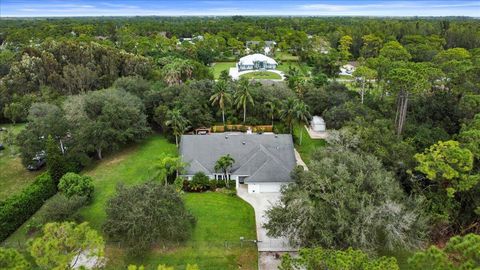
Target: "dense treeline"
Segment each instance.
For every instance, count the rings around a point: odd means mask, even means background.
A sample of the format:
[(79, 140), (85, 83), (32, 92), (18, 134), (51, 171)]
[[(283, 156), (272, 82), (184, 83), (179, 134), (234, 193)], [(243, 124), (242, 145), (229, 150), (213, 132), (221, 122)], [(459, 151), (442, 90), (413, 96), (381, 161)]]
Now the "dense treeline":
[(288, 38), (286, 34), (293, 31), (298, 31), (313, 35), (319, 35), (326, 36), (335, 47), (342, 36), (349, 35), (353, 37), (354, 55), (358, 57), (363, 36), (373, 34), (380, 37), (384, 40), (389, 39), (401, 40), (411, 35), (429, 36), (436, 35), (446, 39), (445, 48), (463, 47), (469, 49), (478, 47), (480, 43), (479, 27), (475, 19), (454, 17), (437, 19), (433, 18), (388, 19), (323, 17), (288, 18), (250, 17), (236, 16), (223, 18), (206, 17), (202, 18), (196, 17), (153, 17), (131, 18), (71, 18), (55, 19), (3, 20), (1, 31), (3, 40), (18, 44), (27, 44), (50, 38), (57, 38), (72, 35), (85, 38), (99, 36), (106, 37), (112, 42), (117, 42), (122, 39), (122, 35), (128, 33), (142, 37), (154, 36), (155, 34), (164, 33), (168, 37), (189, 37), (206, 33), (222, 35), (226, 38), (233, 37), (241, 41), (257, 38), (280, 41)]
[[(308, 172), (297, 171), (292, 175), (296, 182), (283, 191), (282, 203), (268, 213), (271, 222), (266, 225), (272, 235), (289, 237), (298, 245), (342, 249), (353, 248), (374, 254), (382, 250), (410, 249), (443, 242), (455, 234), (480, 233), (480, 25), (477, 20), (464, 18), (408, 19), (334, 18), (281, 18), (249, 17), (214, 18), (112, 18), (21, 20), (5, 20), (0, 29), (3, 41), (0, 53), (0, 108), (5, 118), (13, 122), (27, 122), (25, 130), (18, 136), (23, 162), (27, 164), (51, 143), (65, 163), (65, 171), (76, 171), (94, 158), (100, 159), (128, 143), (143, 138), (152, 128), (161, 130), (173, 143), (182, 134), (199, 127), (223, 124), (272, 124), (276, 133), (294, 133), (296, 124), (308, 124), (311, 115), (322, 115), (331, 131), (327, 148), (311, 153)], [(246, 53), (245, 44), (247, 40), (277, 41), (276, 50), (298, 60), (297, 66), (287, 69), (285, 82), (261, 82), (242, 79), (234, 81), (224, 71), (215, 82), (210, 66), (215, 61), (234, 60)], [(340, 66), (354, 60), (357, 67), (351, 79), (337, 78)], [(191, 42), (181, 37), (198, 37)]]

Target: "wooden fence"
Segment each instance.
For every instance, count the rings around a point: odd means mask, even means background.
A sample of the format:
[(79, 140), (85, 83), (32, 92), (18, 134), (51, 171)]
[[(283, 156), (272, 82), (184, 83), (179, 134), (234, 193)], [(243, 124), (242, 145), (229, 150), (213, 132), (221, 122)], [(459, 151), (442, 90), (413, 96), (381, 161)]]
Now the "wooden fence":
[(212, 132), (217, 133), (232, 131), (236, 131), (245, 132), (250, 128), (253, 130), (251, 131), (255, 133), (262, 132), (273, 132), (273, 126), (271, 125), (256, 125), (258, 126), (243, 125), (239, 124), (241, 125), (224, 125), (226, 126), (217, 125), (212, 127)]

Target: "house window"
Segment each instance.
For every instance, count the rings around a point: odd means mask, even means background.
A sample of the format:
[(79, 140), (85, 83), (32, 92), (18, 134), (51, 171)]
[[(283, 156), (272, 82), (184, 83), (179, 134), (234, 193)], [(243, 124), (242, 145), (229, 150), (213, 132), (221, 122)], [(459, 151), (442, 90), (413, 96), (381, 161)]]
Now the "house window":
[[(216, 174), (215, 177), (216, 180), (224, 180), (224, 175), (222, 174)], [(231, 175), (229, 174), (227, 174), (227, 179), (230, 180), (231, 180)]]

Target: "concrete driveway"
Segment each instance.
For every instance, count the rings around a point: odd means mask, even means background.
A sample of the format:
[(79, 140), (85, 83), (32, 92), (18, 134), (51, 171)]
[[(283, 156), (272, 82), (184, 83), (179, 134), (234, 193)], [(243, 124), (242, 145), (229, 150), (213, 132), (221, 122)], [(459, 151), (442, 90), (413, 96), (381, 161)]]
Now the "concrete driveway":
[(246, 201), (253, 206), (255, 213), (257, 235), (258, 245), (258, 251), (296, 251), (288, 244), (288, 240), (284, 238), (272, 238), (267, 236), (267, 230), (263, 228), (263, 224), (267, 222), (265, 215), (265, 211), (269, 208), (274, 204), (279, 201), (281, 195), (279, 192), (265, 193), (248, 193), (246, 185), (240, 185), (237, 191), (237, 195), (241, 198)]
[(255, 214), (257, 235), (258, 244), (257, 245), (259, 253), (259, 270), (276, 270), (280, 264), (281, 261), (278, 256), (287, 252), (294, 252), (299, 250), (290, 246), (286, 238), (272, 238), (267, 236), (267, 230), (262, 227), (267, 221), (264, 212), (274, 204), (279, 201), (281, 195), (279, 192), (271, 193), (248, 193), (246, 185), (240, 185), (236, 192), (238, 196), (253, 206)]

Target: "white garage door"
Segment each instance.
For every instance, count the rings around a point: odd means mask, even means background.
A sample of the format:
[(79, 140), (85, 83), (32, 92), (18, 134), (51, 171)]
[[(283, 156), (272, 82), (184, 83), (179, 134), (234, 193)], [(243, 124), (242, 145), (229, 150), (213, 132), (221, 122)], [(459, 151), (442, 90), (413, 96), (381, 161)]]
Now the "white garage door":
[(281, 186), (283, 184), (279, 183), (259, 183), (255, 184), (248, 184), (248, 193), (267, 193), (280, 192)]
[(281, 184), (279, 183), (261, 183), (263, 184), (259, 184), (260, 188), (260, 192), (262, 193), (275, 192), (280, 192)]

